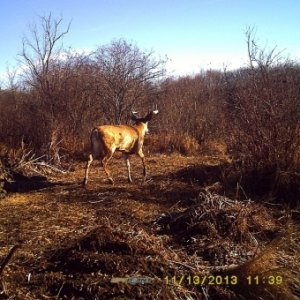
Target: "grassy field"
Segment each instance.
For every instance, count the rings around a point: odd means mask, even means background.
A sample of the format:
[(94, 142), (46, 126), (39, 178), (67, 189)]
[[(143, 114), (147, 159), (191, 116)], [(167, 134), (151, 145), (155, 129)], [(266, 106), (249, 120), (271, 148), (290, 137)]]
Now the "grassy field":
[[(297, 222), (280, 207), (275, 205), (269, 206), (248, 199), (243, 201), (226, 197), (228, 193), (220, 180), (223, 175), (219, 159), (212, 157), (185, 157), (177, 155), (165, 156), (164, 155), (147, 157), (150, 175), (148, 182), (142, 184), (142, 166), (138, 158), (131, 158), (134, 184), (127, 183), (127, 172), (124, 160), (115, 158), (108, 164), (116, 184), (108, 184), (98, 161), (92, 165), (89, 184), (84, 189), (81, 184), (84, 176), (84, 163), (74, 163), (73, 171), (63, 174), (52, 174), (44, 186), (39, 184), (39, 189), (32, 183), (25, 185), (16, 193), (11, 193), (0, 202), (0, 255), (4, 260), (12, 246), (19, 245), (1, 274), (0, 299), (236, 299), (299, 299), (299, 250), (300, 237)], [(122, 278), (135, 277), (140, 279), (147, 275), (146, 284), (125, 283)], [(277, 280), (272, 284), (266, 282), (271, 275)], [(257, 282), (253, 278), (258, 275), (266, 279)]]

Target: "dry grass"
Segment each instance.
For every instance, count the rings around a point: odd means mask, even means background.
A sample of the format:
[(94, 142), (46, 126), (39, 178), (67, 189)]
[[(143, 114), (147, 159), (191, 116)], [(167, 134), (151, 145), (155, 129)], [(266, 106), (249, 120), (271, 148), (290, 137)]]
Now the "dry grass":
[[(107, 184), (104, 173), (96, 162), (91, 171), (91, 181), (85, 189), (80, 186), (84, 175), (84, 163), (74, 164), (75, 171), (67, 174), (57, 174), (52, 186), (28, 192), (11, 194), (0, 202), (0, 256), (4, 259), (13, 245), (21, 245), (4, 269), (1, 280), (2, 286), (1, 298), (30, 299), (111, 299), (209, 299), (232, 298), (236, 295), (242, 295), (243, 290), (237, 287), (189, 285), (185, 282), (180, 285), (165, 283), (164, 276), (187, 276), (191, 274), (202, 276), (218, 271), (217, 265), (227, 268), (229, 263), (238, 265), (236, 273), (240, 277), (258, 272), (265, 272), (274, 262), (273, 258), (291, 261), (298, 258), (295, 245), (299, 240), (293, 225), (285, 231), (282, 225), (287, 219), (275, 220), (283, 214), (277, 210), (268, 210), (261, 205), (250, 201), (244, 203), (234, 201), (205, 188), (206, 183), (179, 177), (185, 167), (216, 165), (216, 158), (172, 156), (152, 156), (147, 159), (152, 180), (142, 185), (142, 167), (139, 158), (132, 158), (132, 173), (135, 184), (127, 184), (126, 167), (123, 159), (113, 159), (109, 166), (115, 181), (115, 186)], [(148, 276), (154, 279), (155, 284), (133, 285), (122, 283), (110, 283), (113, 277)], [(292, 278), (292, 272), (297, 271), (298, 263), (294, 260), (294, 265), (288, 265), (290, 271), (279, 273), (292, 283), (284, 286), (284, 294), (294, 295), (295, 291), (290, 286), (299, 284)], [(276, 236), (279, 242), (272, 249), (281, 249), (270, 253), (266, 244)], [(159, 221), (169, 215), (169, 221), (165, 223), (164, 232)], [(290, 247), (284, 247), (289, 236), (294, 240)], [(263, 288), (276, 295), (280, 295), (267, 286)], [(241, 251), (234, 257), (232, 247)], [(224, 253), (229, 255), (229, 260), (224, 259)], [(224, 228), (233, 233), (226, 235)], [(265, 263), (256, 263), (257, 259)], [(221, 251), (211, 251), (217, 248)], [(187, 242), (187, 238), (193, 242)]]
[(214, 139), (209, 139), (211, 140), (206, 141), (201, 150), (202, 150), (203, 153), (218, 157), (219, 160), (230, 161), (230, 159), (228, 155), (228, 151), (227, 146), (223, 141)]
[(148, 150), (152, 153), (179, 153), (185, 155), (197, 155), (199, 151), (200, 146), (197, 140), (193, 137), (189, 135), (185, 134), (175, 133), (174, 134), (168, 133), (163, 134), (154, 134), (150, 136), (146, 136), (145, 140), (145, 144)]

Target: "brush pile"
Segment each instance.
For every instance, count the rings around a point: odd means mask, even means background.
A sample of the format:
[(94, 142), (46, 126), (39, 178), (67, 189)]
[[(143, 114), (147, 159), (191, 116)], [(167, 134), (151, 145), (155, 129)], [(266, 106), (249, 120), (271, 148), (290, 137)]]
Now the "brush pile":
[(21, 149), (21, 150), (13, 153), (5, 154), (0, 153), (0, 199), (5, 197), (7, 194), (7, 192), (24, 192), (41, 188), (48, 186), (47, 177), (51, 177), (51, 175), (59, 173), (67, 173), (66, 171), (62, 170), (58, 167), (45, 162), (42, 157), (38, 157), (30, 150)]
[(8, 168), (6, 167), (4, 159), (0, 157), (0, 199), (4, 198), (5, 197), (7, 192), (6, 191), (4, 188), (5, 182), (7, 182), (11, 176), (10, 175)]
[(270, 215), (265, 207), (257, 204), (250, 200), (244, 201), (235, 201), (220, 195), (208, 192), (201, 192), (196, 200), (194, 205), (182, 211), (177, 211), (162, 215), (157, 221), (158, 229), (159, 233), (167, 234), (171, 235), (176, 243), (186, 246), (190, 255), (195, 254), (203, 259), (206, 264), (217, 266), (223, 266), (235, 264), (240, 264), (246, 261), (259, 251), (259, 246), (266, 243), (274, 238), (282, 225)]

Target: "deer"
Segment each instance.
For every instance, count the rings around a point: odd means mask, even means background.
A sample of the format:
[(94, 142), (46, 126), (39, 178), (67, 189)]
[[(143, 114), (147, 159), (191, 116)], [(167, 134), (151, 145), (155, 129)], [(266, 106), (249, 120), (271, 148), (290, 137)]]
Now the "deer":
[(126, 162), (128, 177), (128, 182), (132, 184), (129, 155), (135, 154), (140, 157), (143, 167), (143, 182), (146, 182), (147, 170), (143, 148), (145, 134), (149, 132), (148, 127), (148, 123), (152, 118), (155, 115), (159, 113), (156, 104), (156, 108), (148, 113), (145, 117), (140, 118), (136, 116), (137, 112), (131, 112), (131, 118), (134, 123), (133, 125), (124, 124), (122, 125), (103, 125), (94, 127), (90, 134), (91, 148), (91, 152), (88, 157), (83, 184), (85, 187), (88, 182), (89, 169), (94, 159), (99, 159), (110, 183), (114, 185), (114, 181), (107, 167), (108, 163), (116, 151), (122, 152)]

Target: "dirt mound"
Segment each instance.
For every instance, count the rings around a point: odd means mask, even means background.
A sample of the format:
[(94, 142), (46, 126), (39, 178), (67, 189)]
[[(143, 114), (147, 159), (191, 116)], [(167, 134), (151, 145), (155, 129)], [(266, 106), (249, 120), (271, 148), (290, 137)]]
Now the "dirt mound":
[[(167, 274), (174, 274), (179, 270), (177, 265), (173, 263), (175, 255), (164, 248), (160, 240), (143, 230), (134, 230), (128, 223), (128, 226), (122, 226), (122, 230), (104, 225), (96, 228), (81, 238), (69, 241), (67, 246), (54, 250), (45, 251), (42, 261), (46, 262), (43, 268), (35, 270), (31, 284), (41, 286), (44, 290), (38, 292), (51, 296), (55, 296), (60, 299), (69, 299), (81, 297), (85, 299), (151, 299), (156, 293), (160, 294), (159, 299), (171, 299), (175, 297), (174, 292), (170, 286), (166, 285), (163, 279)], [(131, 284), (124, 282), (130, 276), (136, 278), (150, 278), (151, 282)], [(122, 278), (120, 283), (113, 283), (112, 278)], [(185, 293), (178, 291), (179, 295)]]

